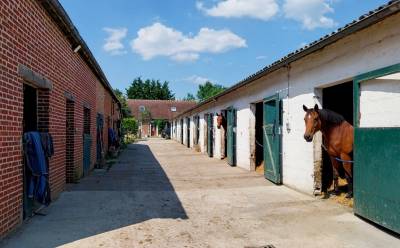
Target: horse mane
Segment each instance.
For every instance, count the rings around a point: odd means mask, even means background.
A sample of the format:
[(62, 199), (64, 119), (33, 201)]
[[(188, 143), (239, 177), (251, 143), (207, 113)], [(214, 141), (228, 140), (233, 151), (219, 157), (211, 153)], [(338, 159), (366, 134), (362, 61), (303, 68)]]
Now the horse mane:
[(335, 125), (339, 125), (346, 120), (345, 119), (342, 115), (328, 109), (321, 109), (317, 111), (322, 121), (327, 124)]

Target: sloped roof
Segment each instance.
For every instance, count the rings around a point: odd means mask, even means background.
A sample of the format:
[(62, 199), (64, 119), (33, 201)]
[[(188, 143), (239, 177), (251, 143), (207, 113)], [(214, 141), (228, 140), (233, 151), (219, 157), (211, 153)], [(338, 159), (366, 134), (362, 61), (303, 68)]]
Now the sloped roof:
[[(133, 116), (138, 119), (141, 119), (140, 108), (142, 106), (151, 113), (151, 119), (164, 119), (168, 120), (172, 119), (178, 115), (195, 106), (197, 102), (191, 101), (186, 101), (164, 100), (156, 100), (134, 99), (128, 99), (128, 105), (130, 109)], [(176, 109), (176, 111), (172, 111), (172, 107)]]
[(343, 38), (355, 33), (383, 20), (390, 16), (400, 12), (400, 0), (391, 0), (375, 9), (370, 11), (342, 27), (339, 28), (331, 33), (324, 36), (319, 39), (312, 42), (301, 48), (290, 53), (246, 78), (238, 82), (224, 91), (209, 99), (200, 103), (184, 112), (180, 115), (184, 115), (223, 96), (240, 88), (250, 84), (260, 78), (282, 68), (286, 67), (292, 63), (304, 57), (320, 50), (327, 46), (332, 44)]
[(74, 49), (79, 46), (81, 47), (78, 52), (94, 73), (97, 77), (101, 83), (111, 95), (116, 102), (121, 106), (121, 104), (118, 98), (115, 94), (110, 84), (101, 68), (95, 58), (88, 46), (81, 36), (71, 20), (65, 10), (59, 2), (58, 0), (38, 0), (39, 4), (40, 3), (50, 16), (55, 24), (59, 26), (60, 30), (64, 33), (65, 36), (69, 41), (71, 45), (72, 49)]

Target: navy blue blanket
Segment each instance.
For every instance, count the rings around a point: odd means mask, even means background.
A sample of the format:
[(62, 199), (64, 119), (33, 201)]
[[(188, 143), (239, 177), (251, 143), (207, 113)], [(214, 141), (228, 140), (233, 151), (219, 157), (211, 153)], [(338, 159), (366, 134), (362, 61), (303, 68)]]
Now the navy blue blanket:
[(26, 168), (28, 168), (30, 172), (30, 178), (28, 178), (28, 197), (32, 198), (42, 204), (47, 205), (50, 203), (50, 191), (48, 179), (48, 167), (46, 155), (50, 155), (53, 151), (52, 150), (52, 139), (51, 142), (51, 146), (47, 143), (43, 146), (41, 135), (39, 132), (28, 132), (24, 134), (24, 150), (26, 161)]

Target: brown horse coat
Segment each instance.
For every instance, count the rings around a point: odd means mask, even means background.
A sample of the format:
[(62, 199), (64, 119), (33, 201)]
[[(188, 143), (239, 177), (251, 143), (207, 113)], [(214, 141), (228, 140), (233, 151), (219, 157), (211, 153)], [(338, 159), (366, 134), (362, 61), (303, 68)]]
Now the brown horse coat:
[(349, 123), (340, 115), (332, 111), (324, 109), (319, 109), (318, 105), (315, 105), (314, 108), (310, 109), (303, 105), (303, 108), (306, 113), (305, 118), (304, 117), (306, 128), (304, 137), (307, 142), (311, 142), (315, 133), (321, 131), (324, 139), (324, 143), (323, 145), (330, 157), (332, 165), (334, 169), (334, 181), (335, 191), (338, 191), (338, 172), (342, 164), (345, 171), (345, 176), (348, 183), (348, 197), (352, 197), (352, 179), (353, 175), (352, 166), (352, 155), (354, 138), (353, 133), (353, 126)]

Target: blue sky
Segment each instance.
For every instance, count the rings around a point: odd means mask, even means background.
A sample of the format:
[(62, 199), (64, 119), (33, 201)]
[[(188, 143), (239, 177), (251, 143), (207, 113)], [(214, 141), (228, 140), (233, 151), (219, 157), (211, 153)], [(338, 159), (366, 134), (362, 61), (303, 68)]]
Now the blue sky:
[(332, 31), (365, 13), (387, 2), (382, 0), (218, 0), (203, 0), (199, 1), (181, 0), (59, 0), (67, 12), (99, 63), (113, 87), (124, 90), (135, 77), (151, 78), (169, 81), (172, 90), (178, 99), (184, 97), (188, 92), (195, 93), (199, 84), (207, 80), (226, 86), (230, 86), (294, 50)]

